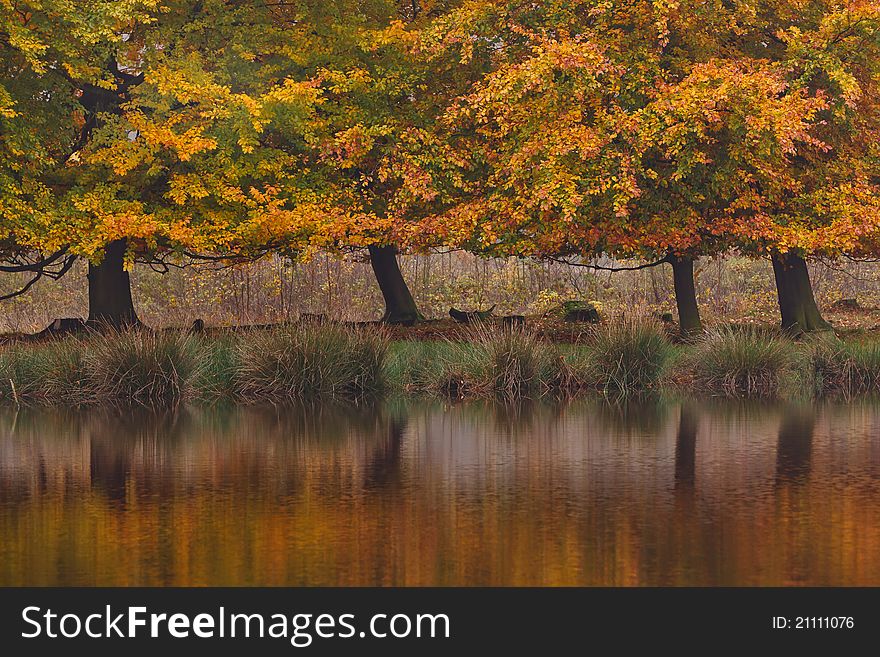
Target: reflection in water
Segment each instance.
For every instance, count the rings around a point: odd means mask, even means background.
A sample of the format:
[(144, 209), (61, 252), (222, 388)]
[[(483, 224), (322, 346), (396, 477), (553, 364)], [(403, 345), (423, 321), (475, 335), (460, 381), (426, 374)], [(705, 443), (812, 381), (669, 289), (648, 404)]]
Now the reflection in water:
[(349, 408), (241, 409), (190, 409), (171, 416), (52, 413), (0, 413), (0, 585), (541, 585), (599, 585), (880, 584), (880, 405), (871, 402), (814, 408), (654, 402), (617, 407), (582, 400), (569, 405), (395, 404)]
[(689, 491), (693, 489), (695, 484), (696, 452), (696, 443), (698, 420), (698, 416), (692, 403), (686, 402), (681, 405), (678, 430), (676, 438), (675, 453), (675, 489), (679, 491)]
[(388, 438), (375, 447), (366, 467), (365, 489), (388, 490), (395, 488), (400, 479), (401, 457), (401, 450), (404, 437), (405, 421), (398, 418), (392, 418), (388, 423)]
[(784, 416), (779, 430), (777, 452), (777, 467), (776, 471), (778, 483), (801, 481), (809, 474), (815, 418), (812, 409), (800, 408), (795, 408), (788, 411)]

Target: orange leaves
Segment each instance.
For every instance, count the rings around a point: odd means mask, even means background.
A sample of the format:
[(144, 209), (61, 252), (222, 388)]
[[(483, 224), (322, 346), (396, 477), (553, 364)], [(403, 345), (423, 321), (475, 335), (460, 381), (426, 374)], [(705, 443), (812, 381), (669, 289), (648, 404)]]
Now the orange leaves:
[(350, 168), (357, 167), (361, 160), (368, 155), (373, 147), (375, 131), (368, 130), (363, 124), (358, 124), (339, 132), (323, 146), (323, 157), (332, 159), (340, 168)]
[(94, 164), (103, 164), (112, 168), (116, 175), (123, 176), (141, 165), (151, 165), (159, 152), (173, 153), (180, 162), (187, 162), (196, 154), (212, 150), (217, 146), (216, 140), (204, 135), (204, 128), (198, 125), (186, 128), (179, 132), (175, 130), (179, 117), (158, 124), (150, 120), (142, 112), (134, 111), (126, 114), (127, 139), (118, 139), (105, 146), (94, 149), (87, 160)]
[[(341, 3), (331, 11), (319, 3), (270, 8), (251, 3), (206, 3), (196, 22), (174, 4), (161, 14), (156, 2), (131, 0), (98, 10), (93, 40), (61, 41), (57, 76), (44, 66), (46, 32), (16, 35), (16, 65), (40, 72), (15, 95), (0, 87), (0, 185), (17, 178), (36, 139), (20, 123), (44, 78), (55, 76), (52, 99), (65, 99), (37, 125), (65, 124), (34, 160), (52, 173), (52, 190), (60, 188), (56, 228), (38, 227), (53, 241), (65, 232), (85, 251), (116, 235), (224, 252), (260, 250), (260, 244), (306, 256), (316, 248), (343, 249), (396, 241), (402, 248), (461, 247), (484, 253), (543, 256), (561, 251), (630, 253), (784, 249), (829, 253), (864, 250), (880, 244), (874, 183), (880, 156), (880, 4), (876, 0), (707, 3), (696, 0), (495, 2), (440, 3), (403, 23), (395, 3)], [(67, 77), (80, 75), (89, 87), (115, 88), (120, 105), (103, 109), (86, 147), (56, 171), (54, 160), (89, 123), (69, 107), (76, 100)], [(31, 182), (0, 193), (0, 210), (22, 222), (22, 200), (50, 194), (36, 175)], [(151, 21), (149, 34), (123, 46), (100, 40), (128, 13)], [(124, 92), (121, 78), (103, 68), (108, 48), (130, 75), (143, 70), (144, 82)], [(61, 8), (67, 22), (87, 28), (76, 11)]]
[(548, 40), (534, 46), (531, 56), (522, 61), (500, 69), (488, 75), (472, 94), (464, 98), (461, 113), (470, 117), (479, 125), (494, 125), (503, 137), (542, 119), (532, 111), (560, 100), (554, 81), (558, 76), (571, 75), (572, 90), (580, 105), (587, 111), (600, 108), (617, 93), (616, 78), (622, 73), (622, 69), (614, 65), (605, 55), (603, 48), (590, 41), (572, 40), (562, 41)]
[(141, 203), (134, 201), (121, 201), (116, 198), (114, 189), (110, 186), (100, 185), (90, 191), (79, 194), (70, 198), (70, 215), (64, 218), (69, 228), (76, 236), (72, 250), (81, 255), (91, 258), (102, 252), (104, 245), (111, 241), (126, 238), (141, 239), (154, 245), (157, 236), (161, 231), (161, 221), (154, 214), (147, 211)]
[[(805, 88), (792, 89), (782, 68), (764, 60), (739, 59), (735, 61), (713, 59), (708, 62), (695, 64), (688, 75), (680, 82), (660, 85), (657, 98), (644, 110), (657, 122), (657, 143), (664, 147), (668, 155), (674, 156), (684, 151), (692, 140), (707, 146), (718, 143), (737, 147), (736, 155), (755, 164), (765, 151), (755, 153), (755, 149), (777, 150), (784, 156), (796, 154), (799, 143), (822, 149), (827, 148), (812, 132), (820, 112), (829, 106), (821, 93), (810, 94)], [(697, 162), (705, 164), (712, 161), (702, 154)]]
[(857, 248), (862, 235), (877, 234), (872, 215), (876, 210), (867, 193), (843, 192), (841, 172), (862, 171), (879, 126), (880, 102), (857, 114), (840, 114), (838, 106), (865, 102), (865, 90), (880, 88), (876, 64), (867, 83), (867, 52), (880, 54), (875, 2), (801, 6), (798, 2), (731, 8), (684, 1), (625, 4), (610, 2), (569, 9), (560, 3), (508, 5), (502, 22), (499, 6), (472, 2), (426, 33), (426, 51), (437, 60), (458, 46), (468, 62), (485, 42), (495, 46), (483, 53), (488, 72), (448, 107), (437, 131), (463, 162), (447, 168), (438, 164), (407, 170), (422, 199), (441, 208), (418, 222), (421, 228), (406, 234), (417, 243), (443, 243), (496, 253), (554, 255), (554, 249), (619, 251), (630, 253), (721, 250), (732, 246), (754, 250), (795, 248), (810, 252)]

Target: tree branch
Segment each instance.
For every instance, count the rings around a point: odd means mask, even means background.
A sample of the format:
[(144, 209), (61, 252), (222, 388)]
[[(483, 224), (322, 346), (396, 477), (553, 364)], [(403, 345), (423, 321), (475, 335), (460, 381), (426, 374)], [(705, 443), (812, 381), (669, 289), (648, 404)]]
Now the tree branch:
[(612, 267), (589, 263), (582, 263), (572, 262), (561, 258), (547, 257), (546, 260), (570, 266), (582, 267), (602, 271), (616, 272), (623, 271), (636, 271), (654, 267), (670, 262), (671, 255), (668, 255), (659, 260), (635, 266), (627, 267)]
[(33, 278), (26, 283), (23, 287), (16, 291), (4, 295), (0, 295), (0, 301), (4, 301), (27, 293), (34, 284), (41, 279), (43, 275), (42, 272), (37, 272)]
[[(71, 268), (76, 260), (76, 256), (71, 255), (65, 259), (60, 269), (54, 271), (45, 269), (44, 267), (33, 270), (23, 269), (19, 269), (20, 272), (27, 271), (35, 271), (34, 275), (24, 286), (17, 290), (8, 294), (0, 295), (0, 301), (3, 301), (20, 296), (27, 293), (33, 285), (45, 276), (54, 280), (57, 280), (64, 276)], [(53, 256), (53, 260), (58, 259)]]
[(68, 252), (68, 247), (65, 246), (51, 255), (36, 262), (11, 265), (0, 265), (0, 272), (7, 273), (36, 272), (40, 272), (48, 266), (62, 258)]

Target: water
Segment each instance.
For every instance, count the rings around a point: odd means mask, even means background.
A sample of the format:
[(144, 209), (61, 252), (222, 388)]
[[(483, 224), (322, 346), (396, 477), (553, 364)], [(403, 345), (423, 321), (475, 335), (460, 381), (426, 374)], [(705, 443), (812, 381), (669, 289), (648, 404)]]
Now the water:
[(483, 404), (397, 403), (361, 409), (190, 409), (162, 419), (143, 414), (3, 412), (0, 416), (0, 585), (880, 585), (880, 403), (757, 406), (744, 404), (649, 403), (622, 408), (584, 401), (566, 405), (529, 405), (513, 408)]

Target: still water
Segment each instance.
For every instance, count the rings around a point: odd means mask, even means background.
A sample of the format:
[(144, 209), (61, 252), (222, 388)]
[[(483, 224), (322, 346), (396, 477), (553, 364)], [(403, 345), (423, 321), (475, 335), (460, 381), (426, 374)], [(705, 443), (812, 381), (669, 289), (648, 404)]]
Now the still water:
[(880, 403), (761, 406), (731, 403), (653, 402), (621, 407), (582, 401), (570, 404), (508, 407), (484, 404), (392, 403), (366, 408), (256, 409), (188, 409), (167, 417), (136, 414), (0, 412), (0, 585), (880, 585)]

